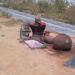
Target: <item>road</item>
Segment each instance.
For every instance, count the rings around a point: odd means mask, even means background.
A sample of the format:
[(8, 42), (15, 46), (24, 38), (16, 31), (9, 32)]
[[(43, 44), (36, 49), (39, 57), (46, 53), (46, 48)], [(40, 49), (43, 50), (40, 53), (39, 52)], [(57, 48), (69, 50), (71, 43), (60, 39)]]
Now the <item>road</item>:
[[(44, 21), (45, 21), (47, 26), (46, 26), (49, 31), (53, 31), (67, 34), (70, 36), (75, 36), (75, 26), (70, 25), (65, 23), (55, 21), (44, 18), (41, 19)], [(6, 12), (7, 13), (13, 17), (18, 20), (27, 21), (34, 21), (35, 17), (36, 16), (26, 13), (15, 10), (6, 8), (0, 7), (0, 11), (2, 12)]]

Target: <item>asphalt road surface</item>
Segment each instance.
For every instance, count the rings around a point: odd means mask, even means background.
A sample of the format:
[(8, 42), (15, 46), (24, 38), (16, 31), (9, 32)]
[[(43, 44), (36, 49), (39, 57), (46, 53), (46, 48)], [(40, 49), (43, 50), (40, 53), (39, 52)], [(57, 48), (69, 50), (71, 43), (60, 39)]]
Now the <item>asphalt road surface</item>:
[[(75, 26), (68, 24), (56, 21), (51, 20), (44, 18), (41, 19), (44, 21), (45, 21), (47, 26), (45, 27), (50, 31), (55, 31), (56, 32), (68, 34), (70, 36), (75, 36)], [(2, 7), (0, 7), (0, 12), (4, 12), (9, 14), (11, 16), (18, 20), (27, 21), (31, 21), (29, 22), (34, 21), (35, 17), (35, 16), (28, 13), (22, 12), (15, 10)]]

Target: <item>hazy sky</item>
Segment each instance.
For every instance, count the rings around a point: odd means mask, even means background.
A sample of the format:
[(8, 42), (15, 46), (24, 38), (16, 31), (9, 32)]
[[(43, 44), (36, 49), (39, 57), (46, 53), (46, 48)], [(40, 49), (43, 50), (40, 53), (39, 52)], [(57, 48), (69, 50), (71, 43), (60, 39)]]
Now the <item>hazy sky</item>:
[(75, 0), (67, 0), (70, 2), (75, 2)]

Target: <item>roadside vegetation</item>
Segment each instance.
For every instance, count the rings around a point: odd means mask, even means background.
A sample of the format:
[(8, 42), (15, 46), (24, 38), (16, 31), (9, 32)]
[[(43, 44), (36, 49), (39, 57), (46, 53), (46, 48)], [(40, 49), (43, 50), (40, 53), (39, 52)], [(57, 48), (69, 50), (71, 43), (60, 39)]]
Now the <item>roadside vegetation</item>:
[[(13, 19), (15, 18), (10, 18), (11, 16), (6, 13), (2, 12), (0, 12), (0, 20), (1, 18), (0, 23), (1, 24), (9, 27), (14, 26), (16, 26), (22, 23), (21, 21), (17, 20)], [(0, 26), (1, 29), (1, 25)]]
[(49, 4), (45, 1), (40, 1), (40, 2), (36, 4), (37, 3), (32, 3), (32, 0), (28, 0), (27, 2), (24, 0), (20, 2), (18, 1), (19, 2), (14, 1), (16, 2), (11, 2), (11, 0), (8, 1), (10, 2), (7, 2), (7, 4), (0, 5), (2, 6), (11, 8), (16, 9), (20, 11), (26, 12), (29, 13), (36, 15), (36, 14), (40, 14), (44, 17), (45, 17), (59, 21), (68, 23), (73, 24), (75, 24), (75, 7), (72, 3), (70, 6), (67, 0), (56, 0), (56, 2), (51, 4)]

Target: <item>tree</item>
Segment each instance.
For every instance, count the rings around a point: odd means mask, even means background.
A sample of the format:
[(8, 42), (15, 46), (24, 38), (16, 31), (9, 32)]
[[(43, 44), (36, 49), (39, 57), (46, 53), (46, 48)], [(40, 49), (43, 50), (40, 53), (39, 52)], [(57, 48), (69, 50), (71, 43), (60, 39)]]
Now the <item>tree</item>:
[(65, 0), (56, 0), (55, 5), (59, 13), (60, 12), (61, 13), (65, 10), (66, 6)]
[(65, 13), (65, 19), (69, 22), (67, 23), (75, 24), (75, 7), (73, 6), (72, 8), (72, 6), (68, 8)]
[(39, 3), (38, 1), (39, 11), (42, 12), (47, 12), (48, 10), (48, 3), (44, 1), (40, 1)]

